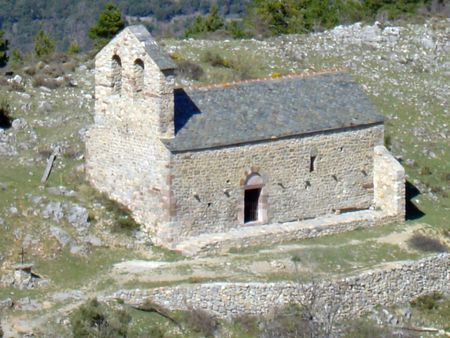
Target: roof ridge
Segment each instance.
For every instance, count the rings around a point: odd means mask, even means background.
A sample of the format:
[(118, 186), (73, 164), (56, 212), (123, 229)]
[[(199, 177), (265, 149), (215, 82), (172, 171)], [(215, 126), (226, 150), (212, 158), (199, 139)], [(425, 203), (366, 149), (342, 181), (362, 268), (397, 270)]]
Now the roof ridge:
[(246, 84), (267, 81), (279, 80), (293, 78), (302, 78), (309, 77), (318, 76), (326, 74), (334, 74), (347, 71), (345, 68), (328, 68), (317, 71), (309, 71), (298, 73), (291, 73), (284, 75), (273, 77), (275, 76), (268, 76), (259, 78), (244, 80), (233, 81), (229, 82), (225, 82), (209, 84), (202, 84), (190, 86), (188, 88), (193, 90), (206, 91), (211, 89), (224, 88), (230, 87), (242, 84)]

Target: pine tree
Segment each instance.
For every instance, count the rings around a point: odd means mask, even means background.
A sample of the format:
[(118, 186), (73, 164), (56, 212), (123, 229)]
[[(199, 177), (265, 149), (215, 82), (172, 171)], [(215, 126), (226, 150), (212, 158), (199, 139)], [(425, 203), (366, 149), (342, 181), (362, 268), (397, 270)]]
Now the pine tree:
[(107, 44), (118, 32), (124, 28), (125, 24), (120, 11), (116, 6), (110, 3), (106, 5), (105, 9), (100, 14), (97, 22), (94, 26), (90, 28), (89, 32), (89, 36), (94, 42), (96, 47), (100, 48)]
[(8, 53), (7, 55), (8, 50), (9, 42), (8, 40), (3, 38), (4, 33), (5, 32), (0, 30), (0, 67), (3, 67), (7, 64), (8, 60)]
[(185, 31), (185, 37), (191, 37), (205, 33), (214, 32), (224, 27), (224, 19), (218, 15), (218, 6), (215, 4), (213, 4), (210, 9), (208, 16), (205, 18), (202, 16), (197, 16), (194, 20), (193, 24)]
[(34, 48), (36, 55), (40, 58), (51, 55), (55, 50), (55, 43), (53, 39), (42, 30), (40, 30), (37, 34), (34, 40)]

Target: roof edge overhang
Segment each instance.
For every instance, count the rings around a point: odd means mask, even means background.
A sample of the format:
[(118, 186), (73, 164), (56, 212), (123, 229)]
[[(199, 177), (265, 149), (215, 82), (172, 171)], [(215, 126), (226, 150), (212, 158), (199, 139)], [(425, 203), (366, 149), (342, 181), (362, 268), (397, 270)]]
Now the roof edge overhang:
[(292, 134), (287, 135), (273, 136), (269, 138), (265, 138), (231, 143), (207, 146), (208, 147), (195, 147), (183, 149), (174, 149), (169, 142), (173, 139), (161, 139), (162, 143), (174, 154), (178, 154), (192, 152), (197, 152), (211, 150), (217, 150), (231, 147), (235, 147), (254, 144), (265, 143), (288, 139), (302, 137), (307, 137), (322, 134), (328, 134), (340, 132), (345, 132), (353, 130), (364, 129), (379, 126), (384, 126), (384, 117), (380, 116), (380, 120), (369, 123), (345, 126), (334, 128), (318, 130)]

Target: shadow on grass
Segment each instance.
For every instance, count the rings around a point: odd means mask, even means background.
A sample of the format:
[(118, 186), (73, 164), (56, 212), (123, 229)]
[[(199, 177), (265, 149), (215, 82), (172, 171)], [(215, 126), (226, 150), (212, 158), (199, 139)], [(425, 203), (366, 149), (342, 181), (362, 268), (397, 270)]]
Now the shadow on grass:
[(413, 198), (419, 195), (420, 195), (420, 191), (410, 182), (406, 180), (406, 197), (405, 195), (406, 201), (406, 220), (416, 220), (421, 218), (426, 214), (420, 210), (412, 201)]

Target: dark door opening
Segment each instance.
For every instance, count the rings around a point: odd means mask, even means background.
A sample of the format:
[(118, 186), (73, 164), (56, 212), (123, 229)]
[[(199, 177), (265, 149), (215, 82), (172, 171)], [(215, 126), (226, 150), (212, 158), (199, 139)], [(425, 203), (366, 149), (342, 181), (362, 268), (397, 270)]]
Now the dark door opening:
[(245, 196), (244, 221), (245, 223), (255, 221), (259, 220), (258, 219), (258, 204), (261, 191), (261, 189), (247, 189), (249, 190), (245, 190)]

